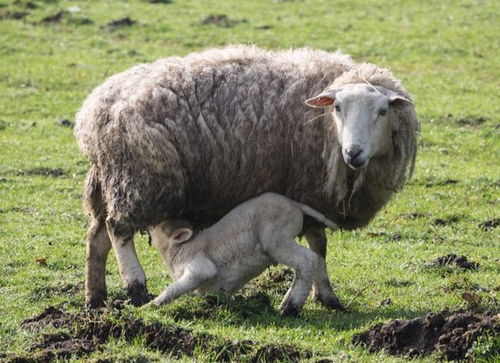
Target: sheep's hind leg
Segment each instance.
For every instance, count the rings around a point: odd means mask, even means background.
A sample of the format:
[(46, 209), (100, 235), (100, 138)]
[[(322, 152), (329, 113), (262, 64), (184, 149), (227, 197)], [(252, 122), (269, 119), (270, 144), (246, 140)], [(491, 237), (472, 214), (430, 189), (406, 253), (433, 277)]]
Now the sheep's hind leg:
[(341, 303), (339, 299), (336, 295), (330, 283), (326, 268), (326, 257), (327, 241), (324, 229), (312, 228), (304, 232), (306, 239), (311, 250), (315, 252), (318, 256), (318, 266), (313, 285), (313, 295), (314, 299), (320, 302), (324, 306), (330, 309), (344, 311), (345, 307)]
[(107, 230), (117, 259), (119, 270), (124, 287), (130, 299), (132, 304), (138, 306), (143, 304), (149, 300), (149, 295), (146, 286), (146, 276), (140, 264), (137, 256), (133, 239), (133, 234), (129, 234), (131, 237), (125, 237), (116, 233), (110, 218), (106, 222)]
[(311, 289), (317, 266), (318, 257), (315, 253), (299, 245), (293, 239), (277, 244), (278, 247), (268, 252), (276, 262), (285, 264), (291, 267), (295, 270), (295, 277), (293, 282), (282, 301), (281, 308), (282, 315), (289, 316), (297, 316), (304, 304)]
[(104, 221), (93, 218), (87, 233), (86, 262), (85, 297), (85, 303), (86, 307), (93, 308), (103, 306), (106, 299), (106, 279), (105, 274), (107, 257), (111, 248), (111, 244)]

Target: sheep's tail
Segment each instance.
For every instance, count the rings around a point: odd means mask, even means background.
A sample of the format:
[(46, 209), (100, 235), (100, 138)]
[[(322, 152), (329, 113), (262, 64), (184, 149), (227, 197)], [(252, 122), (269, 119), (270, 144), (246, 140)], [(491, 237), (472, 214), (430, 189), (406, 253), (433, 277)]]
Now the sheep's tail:
[(322, 214), (314, 209), (306, 205), (301, 203), (297, 203), (298, 206), (303, 213), (313, 218), (322, 223), (333, 230), (337, 230), (338, 228), (337, 224), (332, 221), (328, 219)]
[(86, 178), (84, 186), (83, 201), (83, 205), (85, 210), (94, 218), (102, 222), (106, 219), (106, 209), (102, 194), (101, 181), (100, 183), (97, 166), (93, 165), (89, 171)]

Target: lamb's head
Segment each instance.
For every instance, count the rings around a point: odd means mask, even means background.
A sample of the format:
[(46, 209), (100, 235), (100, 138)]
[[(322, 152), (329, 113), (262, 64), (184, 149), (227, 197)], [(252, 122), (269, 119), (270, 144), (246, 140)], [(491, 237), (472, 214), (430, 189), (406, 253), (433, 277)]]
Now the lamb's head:
[(363, 81), (363, 83), (356, 83), (344, 84), (339, 88), (335, 88), (335, 83), (324, 91), (316, 96), (306, 100), (306, 104), (312, 107), (333, 107), (333, 115), (338, 141), (341, 148), (344, 161), (353, 169), (359, 169), (367, 166), (371, 158), (383, 155), (391, 150), (391, 143), (392, 128), (390, 114), (394, 108), (403, 107), (412, 104), (410, 100), (395, 92), (380, 86), (375, 86)]
[(188, 241), (193, 236), (193, 230), (188, 222), (180, 220), (167, 220), (159, 224), (149, 227), (148, 231), (151, 237), (151, 244), (160, 251), (169, 247)]

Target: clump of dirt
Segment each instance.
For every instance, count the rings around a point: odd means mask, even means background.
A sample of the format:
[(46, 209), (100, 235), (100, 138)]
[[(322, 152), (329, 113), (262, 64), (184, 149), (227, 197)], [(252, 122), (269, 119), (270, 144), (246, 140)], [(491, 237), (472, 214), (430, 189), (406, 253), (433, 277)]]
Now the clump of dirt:
[(111, 21), (112, 22), (107, 23), (107, 27), (108, 27), (113, 30), (118, 28), (127, 27), (131, 26), (136, 24), (137, 22), (129, 17), (124, 17), (126, 18), (123, 18)]
[(58, 121), (58, 124), (61, 126), (73, 129), (75, 125), (74, 122), (67, 119), (62, 119)]
[[(106, 310), (86, 311), (79, 313), (69, 313), (55, 307), (50, 306), (40, 314), (22, 322), (21, 327), (32, 332), (41, 332), (40, 336), (29, 350), (30, 355), (25, 357), (14, 357), (18, 359), (28, 359), (39, 361), (49, 361), (83, 356), (100, 349), (101, 345), (106, 343), (111, 337), (124, 339), (130, 342), (140, 336), (144, 341), (146, 346), (176, 359), (186, 356), (192, 357), (196, 348), (201, 347), (209, 354), (214, 354), (218, 361), (232, 361), (236, 358), (251, 362), (270, 361), (298, 361), (312, 356), (312, 352), (289, 345), (272, 344), (262, 345), (249, 340), (232, 342), (228, 341), (222, 341), (209, 334), (195, 333), (190, 330), (173, 325), (164, 325), (160, 323), (146, 323), (141, 319), (119, 310)], [(49, 334), (43, 334), (44, 330), (51, 327), (64, 330)]]
[(75, 339), (64, 333), (57, 333), (59, 334), (44, 335), (43, 342), (32, 347), (31, 350), (35, 352), (34, 357), (37, 361), (48, 362), (57, 359), (63, 359), (72, 357), (77, 357), (91, 353), (96, 350), (96, 344), (92, 340), (84, 339)]
[(460, 126), (477, 126), (482, 124), (487, 121), (487, 118), (483, 117), (479, 117), (475, 118), (461, 118), (456, 120), (456, 123)]
[(441, 186), (452, 185), (457, 184), (459, 181), (455, 179), (445, 179), (443, 180), (430, 180), (425, 183), (425, 187), (429, 188), (437, 186)]
[(442, 218), (438, 218), (433, 221), (434, 225), (439, 226), (448, 226), (458, 222), (460, 219), (460, 217), (458, 216), (448, 216), (450, 217)]
[(483, 222), (478, 225), (478, 227), (485, 231), (490, 231), (499, 226), (500, 224), (500, 218), (493, 218), (495, 219), (488, 220)]
[(439, 313), (429, 313), (423, 317), (410, 320), (395, 320), (387, 324), (378, 324), (372, 328), (360, 334), (355, 335), (352, 340), (353, 344), (359, 344), (369, 349), (372, 353), (383, 349), (393, 355), (399, 355), (412, 357), (426, 355), (436, 350), (440, 353), (442, 357), (449, 360), (464, 359), (468, 351), (479, 337), (485, 334), (496, 334), (500, 333), (499, 315), (489, 312), (481, 314), (460, 310), (455, 312), (444, 311)]
[(223, 14), (212, 14), (208, 16), (202, 21), (202, 24), (207, 25), (215, 25), (219, 27), (228, 28), (234, 27), (236, 25), (240, 23), (246, 23), (248, 19), (230, 19), (227, 15)]
[(48, 326), (52, 326), (55, 328), (60, 328), (68, 326), (71, 321), (71, 315), (63, 311), (52, 306), (48, 306), (43, 312), (36, 316), (27, 319), (22, 322), (21, 325), (22, 328), (28, 330), (39, 330), (47, 327)]
[(467, 270), (477, 270), (479, 266), (478, 262), (468, 261), (466, 256), (462, 255), (458, 256), (452, 253), (445, 256), (438, 257), (433, 261), (426, 264), (427, 267), (432, 267), (455, 266)]
[(16, 20), (20, 20), (29, 15), (29, 13), (24, 11), (1, 11), (0, 14), (0, 20), (9, 20), (11, 19)]
[(37, 167), (29, 169), (23, 170), (18, 171), (17, 175), (20, 176), (26, 176), (28, 175), (41, 176), (62, 177), (67, 175), (66, 171), (60, 168), (38, 167)]

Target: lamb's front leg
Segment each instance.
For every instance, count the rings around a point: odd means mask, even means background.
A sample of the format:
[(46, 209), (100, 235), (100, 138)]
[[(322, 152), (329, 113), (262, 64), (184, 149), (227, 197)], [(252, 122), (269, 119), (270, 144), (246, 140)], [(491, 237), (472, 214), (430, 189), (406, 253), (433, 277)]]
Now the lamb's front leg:
[(214, 263), (209, 258), (197, 258), (185, 266), (183, 276), (171, 284), (156, 298), (148, 304), (144, 305), (145, 308), (151, 305), (157, 305), (166, 304), (183, 295), (193, 291), (209, 280), (216, 276), (217, 272), (217, 269)]

